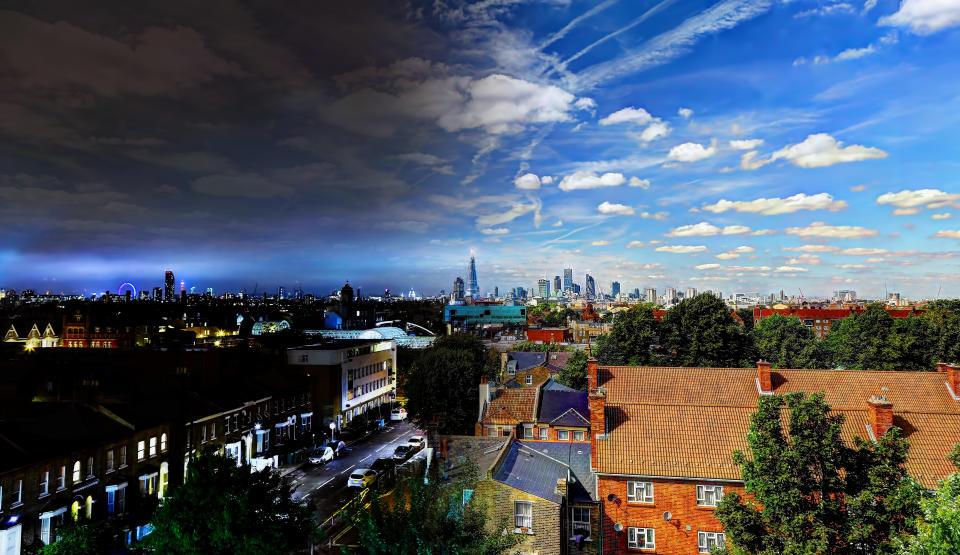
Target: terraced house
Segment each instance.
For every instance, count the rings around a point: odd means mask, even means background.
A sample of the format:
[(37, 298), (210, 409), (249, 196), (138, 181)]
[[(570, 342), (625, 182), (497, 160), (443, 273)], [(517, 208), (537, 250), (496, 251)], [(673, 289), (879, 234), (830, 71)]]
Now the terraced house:
[(874, 441), (894, 425), (902, 429), (912, 448), (905, 466), (910, 475), (930, 490), (954, 469), (945, 457), (960, 439), (960, 368), (940, 363), (938, 372), (810, 370), (805, 369), (773, 370), (763, 361), (755, 368), (683, 368), (600, 366), (595, 359), (588, 359), (592, 468), (597, 476), (597, 494), (602, 506), (601, 524), (603, 553), (707, 554), (712, 547), (726, 543), (722, 527), (714, 515), (715, 506), (730, 491), (744, 491), (739, 468), (732, 463), (731, 451), (746, 448), (750, 419), (760, 396), (796, 392), (822, 392), (832, 409), (846, 416), (842, 437), (849, 442), (855, 436)]

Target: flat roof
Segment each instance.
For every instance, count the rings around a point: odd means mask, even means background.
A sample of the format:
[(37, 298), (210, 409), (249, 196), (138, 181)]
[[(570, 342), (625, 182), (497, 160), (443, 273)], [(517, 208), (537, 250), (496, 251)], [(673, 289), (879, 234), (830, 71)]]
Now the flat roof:
[(381, 343), (387, 341), (392, 341), (392, 339), (332, 339), (324, 341), (290, 348), (287, 350), (337, 350)]

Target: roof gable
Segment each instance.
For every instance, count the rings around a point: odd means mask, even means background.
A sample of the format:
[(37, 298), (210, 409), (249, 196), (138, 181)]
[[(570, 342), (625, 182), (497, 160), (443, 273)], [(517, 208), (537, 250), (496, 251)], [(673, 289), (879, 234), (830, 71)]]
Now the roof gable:
[(533, 422), (537, 388), (520, 388), (516, 389), (499, 389), (492, 400), (488, 404), (481, 422), (510, 423)]
[(556, 459), (528, 447), (518, 442), (514, 442), (499, 466), (493, 473), (492, 478), (497, 481), (554, 503), (561, 503), (564, 498), (557, 493), (557, 479), (567, 480), (570, 473), (569, 466)]

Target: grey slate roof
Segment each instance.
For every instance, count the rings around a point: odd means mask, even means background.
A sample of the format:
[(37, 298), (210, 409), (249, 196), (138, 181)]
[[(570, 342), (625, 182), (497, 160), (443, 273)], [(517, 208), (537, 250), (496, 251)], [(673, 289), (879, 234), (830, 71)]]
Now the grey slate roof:
[(555, 442), (522, 442), (525, 446), (547, 456), (562, 462), (570, 468), (571, 478), (568, 482), (568, 497), (574, 501), (597, 501), (596, 490), (596, 475), (591, 469), (591, 454), (590, 445), (585, 443)]
[(500, 451), (510, 438), (475, 436), (450, 435), (440, 437), (441, 442), (445, 442), (447, 453), (443, 468), (445, 476), (456, 476), (459, 470), (469, 461), (475, 463), (478, 471), (481, 476), (494, 464)]
[(570, 472), (569, 468), (566, 464), (528, 447), (528, 445), (516, 441), (511, 446), (501, 465), (496, 469), (492, 479), (544, 499), (558, 504), (562, 502), (562, 497), (556, 493), (557, 479), (567, 480)]
[[(590, 417), (587, 393), (580, 391), (570, 391), (548, 390), (542, 391), (538, 422), (556, 425), (579, 426), (588, 425)], [(570, 413), (570, 409), (574, 410), (577, 414)]]
[(557, 382), (552, 378), (543, 384), (543, 391), (559, 391), (574, 392), (578, 391), (578, 390), (561, 384)]
[(509, 352), (508, 354), (510, 359), (516, 362), (516, 371), (521, 372), (535, 368), (539, 366), (543, 366), (546, 362), (547, 357), (547, 353), (541, 352)]

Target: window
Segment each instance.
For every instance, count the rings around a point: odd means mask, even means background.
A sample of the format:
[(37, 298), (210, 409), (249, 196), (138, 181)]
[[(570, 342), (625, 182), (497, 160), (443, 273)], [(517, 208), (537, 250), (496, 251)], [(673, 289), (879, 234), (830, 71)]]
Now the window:
[(0, 511), (2, 511), (3, 505), (3, 488), (1, 484), (0, 486)]
[(515, 528), (525, 528), (529, 529), (532, 528), (532, 502), (524, 501), (514, 501), (515, 509)]
[(655, 533), (653, 528), (647, 528), (629, 527), (627, 530), (628, 548), (647, 549), (651, 550), (655, 549)]
[(527, 374), (525, 378), (525, 381), (526, 385), (532, 385), (533, 381), (533, 375), (531, 374)]
[(539, 427), (539, 439), (544, 441), (548, 440), (548, 438), (549, 428), (545, 427), (541, 427), (540, 429)]
[(122, 468), (127, 465), (127, 447), (128, 446), (124, 445), (120, 447), (120, 454), (119, 467)]
[(91, 455), (91, 457), (88, 457), (87, 464), (87, 477), (91, 479), (94, 475), (94, 459)]
[(201, 443), (205, 443), (207, 440), (207, 429), (206, 425), (202, 425), (204, 426), (201, 426)]
[(725, 547), (725, 536), (723, 533), (715, 532), (708, 532), (698, 531), (698, 549), (699, 553), (710, 553), (711, 549), (715, 547)]
[(569, 441), (569, 430), (558, 430), (557, 435), (558, 433), (558, 441)]
[(572, 529), (573, 535), (581, 535), (585, 537), (591, 536), (590, 517), (589, 507), (572, 507)]
[(140, 482), (140, 491), (141, 495), (153, 495), (156, 491), (158, 473), (152, 473), (152, 474), (140, 476), (139, 480)]
[(231, 426), (230, 428), (231, 415), (230, 417), (229, 415), (225, 417), (225, 421), (224, 434), (229, 434), (230, 432)]
[(22, 504), (23, 480), (18, 478), (17, 482), (17, 486), (15, 500), (11, 505), (11, 507), (18, 506)]
[(166, 433), (162, 433), (160, 437), (160, 448), (161, 452), (165, 452), (167, 449), (167, 435)]
[(49, 545), (51, 540), (51, 523), (50, 516), (46, 518), (41, 518), (40, 520), (41, 524), (40, 537), (41, 542), (45, 545)]
[(50, 471), (46, 470), (41, 473), (39, 481), (39, 496), (43, 496), (49, 494), (49, 489)]
[(574, 431), (574, 441), (585, 441), (585, 432), (583, 431)]
[(137, 458), (139, 462), (145, 460), (145, 442), (141, 440), (142, 441), (138, 441), (137, 448)]
[(524, 426), (523, 429), (523, 434), (524, 439), (533, 439), (533, 430), (532, 426)]
[(215, 422), (211, 422), (210, 427), (210, 439), (212, 440), (216, 438), (216, 426)]
[(154, 458), (157, 454), (157, 438), (158, 437), (154, 436), (149, 438), (149, 456)]
[(106, 490), (107, 510), (107, 515), (113, 515), (115, 511), (116, 503), (116, 490)]
[(654, 503), (654, 491), (652, 482), (628, 481), (627, 484), (627, 502), (633, 502)]
[(112, 450), (107, 450), (106, 455), (106, 472), (110, 472), (114, 471), (114, 450), (110, 449)]
[(711, 485), (696, 485), (696, 491), (697, 505), (715, 507), (722, 500), (723, 494), (723, 486)]
[(66, 466), (61, 465), (57, 484), (57, 490), (61, 490), (65, 488), (66, 472)]
[(72, 472), (72, 480), (74, 484), (81, 482), (81, 465), (79, 460), (74, 462)]

